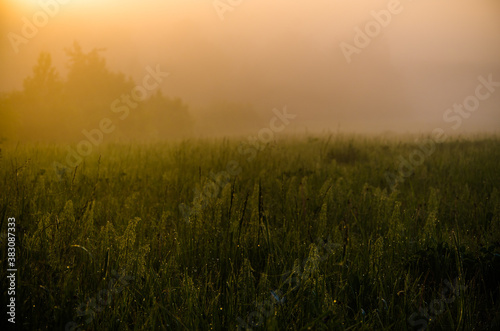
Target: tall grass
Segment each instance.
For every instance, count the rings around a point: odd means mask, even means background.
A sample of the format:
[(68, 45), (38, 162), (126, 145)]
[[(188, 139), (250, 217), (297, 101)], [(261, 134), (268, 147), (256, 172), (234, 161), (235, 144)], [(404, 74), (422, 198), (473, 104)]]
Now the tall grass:
[[(64, 163), (65, 147), (60, 145), (27, 145), (3, 146), (0, 167), (2, 231), (7, 217), (17, 218), (18, 273), (18, 323), (25, 329), (63, 329), (71, 322), (70, 329), (121, 330), (225, 330), (238, 328), (238, 318), (254, 329), (284, 330), (313, 329), (406, 330), (427, 325), (434, 330), (462, 328), (493, 329), (500, 326), (499, 302), (500, 262), (500, 140), (496, 137), (450, 140), (437, 146), (435, 152), (393, 191), (383, 174), (397, 169), (397, 156), (409, 154), (417, 145), (410, 140), (338, 136), (311, 136), (279, 140), (261, 149), (253, 160), (239, 153), (237, 140), (198, 140), (169, 143), (139, 144), (109, 144), (96, 149), (80, 166), (58, 173), (53, 169), (53, 161)], [(229, 161), (235, 161), (242, 170), (213, 196), (195, 196), (213, 178), (209, 175), (224, 170)], [(455, 285), (454, 300), (447, 299), (440, 313), (429, 312), (429, 303), (440, 299), (444, 281)], [(196, 211), (187, 219), (178, 207), (183, 203)], [(259, 308), (260, 302), (273, 302), (268, 313)], [(1, 259), (6, 260), (6, 243), (2, 240)], [(0, 274), (5, 281), (5, 267)]]

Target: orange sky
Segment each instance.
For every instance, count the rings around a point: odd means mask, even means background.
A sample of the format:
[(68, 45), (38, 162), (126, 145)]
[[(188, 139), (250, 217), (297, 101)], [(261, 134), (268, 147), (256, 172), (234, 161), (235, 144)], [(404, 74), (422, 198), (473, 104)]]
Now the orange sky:
[[(340, 47), (342, 42), (354, 45), (355, 27), (363, 28), (374, 19), (370, 11), (386, 10), (393, 1), (303, 0), (243, 0), (223, 14), (223, 21), (213, 3), (228, 4), (229, 0), (147, 0), (143, 1), (119, 0), (46, 0), (41, 3), (50, 3), (53, 16), (24, 44), (19, 44), (17, 53), (8, 38), (9, 31), (22, 36), (23, 17), (30, 20), (42, 10), (39, 1), (21, 0), (1, 0), (0, 61), (1, 65), (0, 92), (21, 88), (23, 79), (30, 74), (40, 51), (50, 51), (61, 74), (65, 73), (65, 49), (77, 39), (86, 51), (95, 48), (106, 48), (105, 56), (111, 69), (124, 72), (139, 81), (144, 74), (144, 67), (159, 64), (172, 74), (161, 87), (165, 95), (181, 97), (189, 104), (193, 114), (202, 116), (213, 102), (222, 101), (251, 104), (264, 119), (269, 117), (272, 108), (286, 106), (301, 116), (297, 126), (315, 129), (342, 129), (346, 131), (407, 131), (430, 130), (437, 126), (446, 126), (442, 118), (444, 110), (474, 92), (478, 76), (491, 74), (500, 82), (500, 3), (494, 0), (398, 0), (400, 10), (371, 42), (347, 63)], [(462, 130), (498, 130), (500, 122), (500, 88), (463, 125)]]

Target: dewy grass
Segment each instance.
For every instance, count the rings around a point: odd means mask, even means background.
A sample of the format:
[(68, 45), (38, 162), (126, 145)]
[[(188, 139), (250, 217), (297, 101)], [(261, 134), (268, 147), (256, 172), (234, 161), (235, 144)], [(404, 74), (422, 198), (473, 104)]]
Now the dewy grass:
[[(392, 189), (385, 178), (386, 171), (397, 172), (399, 155), (407, 155), (419, 145), (408, 138), (395, 139), (355, 136), (311, 136), (283, 138), (257, 152), (252, 160), (238, 152), (238, 140), (201, 140), (148, 144), (104, 144), (77, 167), (56, 173), (53, 164), (65, 160), (65, 146), (43, 144), (3, 146), (0, 162), (0, 216), (15, 217), (18, 261), (18, 322), (24, 329), (163, 330), (234, 330), (238, 329), (297, 330), (303, 328), (322, 330), (363, 329), (367, 330), (456, 329), (497, 329), (500, 325), (500, 139), (494, 136), (450, 139), (436, 146), (435, 152)], [(216, 193), (196, 198), (196, 193), (210, 183), (234, 159), (242, 170), (221, 182)], [(195, 211), (187, 223), (179, 208), (182, 203)], [(2, 235), (1, 258), (6, 259), (6, 235)], [(444, 293), (443, 284), (452, 284), (453, 289)], [(4, 267), (0, 273), (3, 280), (7, 275)]]

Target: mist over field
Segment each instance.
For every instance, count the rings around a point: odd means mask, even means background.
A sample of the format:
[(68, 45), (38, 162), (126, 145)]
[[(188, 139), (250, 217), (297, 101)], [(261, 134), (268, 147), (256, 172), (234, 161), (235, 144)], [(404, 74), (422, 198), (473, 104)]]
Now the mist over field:
[[(475, 92), (479, 76), (492, 75), (492, 81), (500, 82), (500, 19), (500, 5), (494, 1), (373, 1), (369, 4), (359, 1), (235, 1), (232, 6), (223, 1), (82, 1), (40, 2), (7, 0), (2, 3), (0, 92), (22, 91), (26, 77), (31, 77), (41, 52), (48, 53), (61, 82), (79, 78), (85, 86), (72, 86), (88, 99), (100, 99), (92, 110), (79, 109), (80, 117), (73, 117), (63, 124), (56, 119), (70, 115), (75, 96), (58, 97), (60, 109), (47, 112), (35, 104), (8, 110), (3, 99), (0, 112), (3, 137), (43, 139), (44, 133), (29, 126), (28, 122), (39, 116), (58, 139), (81, 137), (81, 130), (97, 127), (100, 119), (113, 116), (110, 103), (142, 81), (147, 73), (146, 67), (159, 67), (170, 74), (153, 90), (170, 99), (180, 98), (191, 121), (189, 126), (175, 123), (177, 118), (166, 110), (153, 124), (171, 132), (173, 126), (191, 136), (249, 134), (265, 126), (272, 115), (272, 109), (285, 106), (298, 117), (287, 131), (291, 132), (332, 131), (376, 133), (391, 132), (429, 132), (437, 127), (448, 129), (456, 122), (452, 119), (443, 120), (444, 112)], [(77, 41), (84, 55), (98, 49), (106, 71), (122, 74), (133, 83), (113, 89), (103, 82), (107, 79), (88, 68), (75, 73), (65, 50), (72, 47)], [(498, 131), (500, 120), (500, 93), (492, 93), (460, 127), (450, 133), (489, 131)], [(159, 129), (146, 127), (123, 122), (118, 129), (131, 139), (139, 138), (179, 136), (180, 132), (155, 134)]]
[(0, 5), (0, 279), (0, 330), (427, 330), (500, 330), (500, 33), (500, 2), (496, 0), (69, 0), (1, 0)]

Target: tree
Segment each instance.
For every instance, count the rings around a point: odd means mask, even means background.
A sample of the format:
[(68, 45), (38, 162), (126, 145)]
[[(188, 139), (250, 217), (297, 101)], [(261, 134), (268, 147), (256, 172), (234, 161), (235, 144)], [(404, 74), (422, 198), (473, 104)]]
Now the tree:
[(134, 82), (123, 74), (112, 72), (107, 68), (105, 59), (100, 55), (101, 49), (94, 49), (86, 54), (76, 41), (72, 47), (66, 50), (69, 60), (68, 66), (69, 72), (66, 80), (61, 79), (48, 53), (41, 53), (31, 75), (25, 79), (22, 90), (0, 96), (0, 137), (16, 138), (32, 140), (54, 140), (76, 141), (84, 139), (83, 131), (98, 127), (99, 123), (105, 118), (117, 119), (116, 125), (123, 138), (135, 139), (150, 138), (166, 138), (183, 136), (190, 132), (192, 125), (187, 106), (179, 99), (172, 99), (165, 97), (158, 91), (151, 97), (142, 101), (130, 111), (131, 116), (121, 123), (111, 106), (115, 101), (130, 93), (135, 86)]
[(2, 104), (6, 108), (2, 107), (5, 114), (10, 114), (10, 120), (16, 128), (16, 132), (20, 137), (39, 138), (52, 140), (58, 138), (58, 131), (52, 129), (60, 118), (59, 115), (63, 104), (62, 95), (63, 84), (56, 69), (52, 64), (52, 59), (49, 53), (42, 52), (39, 56), (37, 63), (33, 69), (33, 74), (25, 79), (23, 83), (24, 91), (8, 93), (3, 99)]
[(151, 127), (152, 131), (157, 133), (158, 138), (184, 137), (192, 134), (193, 122), (189, 114), (188, 107), (180, 98), (170, 98), (163, 96), (161, 92), (158, 91), (144, 104), (145, 112), (151, 120)]
[[(5, 93), (0, 95), (0, 142), (6, 139), (13, 138), (18, 130), (19, 126), (19, 123), (17, 115), (14, 110), (15, 109), (12, 103), (12, 97), (14, 93), (5, 94)], [(19, 92), (16, 93), (19, 94)]]
[(30, 76), (25, 79), (23, 84), (25, 93), (27, 97), (31, 96), (36, 98), (39, 100), (43, 100), (47, 98), (53, 98), (55, 95), (60, 93), (62, 88), (62, 82), (58, 73), (52, 63), (51, 55), (48, 53), (42, 52), (39, 56), (37, 64), (33, 69), (33, 76)]
[(122, 94), (128, 92), (134, 87), (134, 83), (130, 79), (126, 79), (122, 73), (115, 73), (108, 70), (106, 66), (106, 60), (99, 54), (105, 49), (94, 49), (87, 53), (83, 52), (79, 44), (75, 42), (72, 48), (66, 49), (66, 53), (69, 58), (69, 70), (67, 79), (65, 92), (68, 99), (70, 100), (71, 110), (74, 114), (75, 120), (79, 123), (82, 128), (89, 126), (94, 126), (104, 117), (109, 116), (109, 111), (111, 103)]

